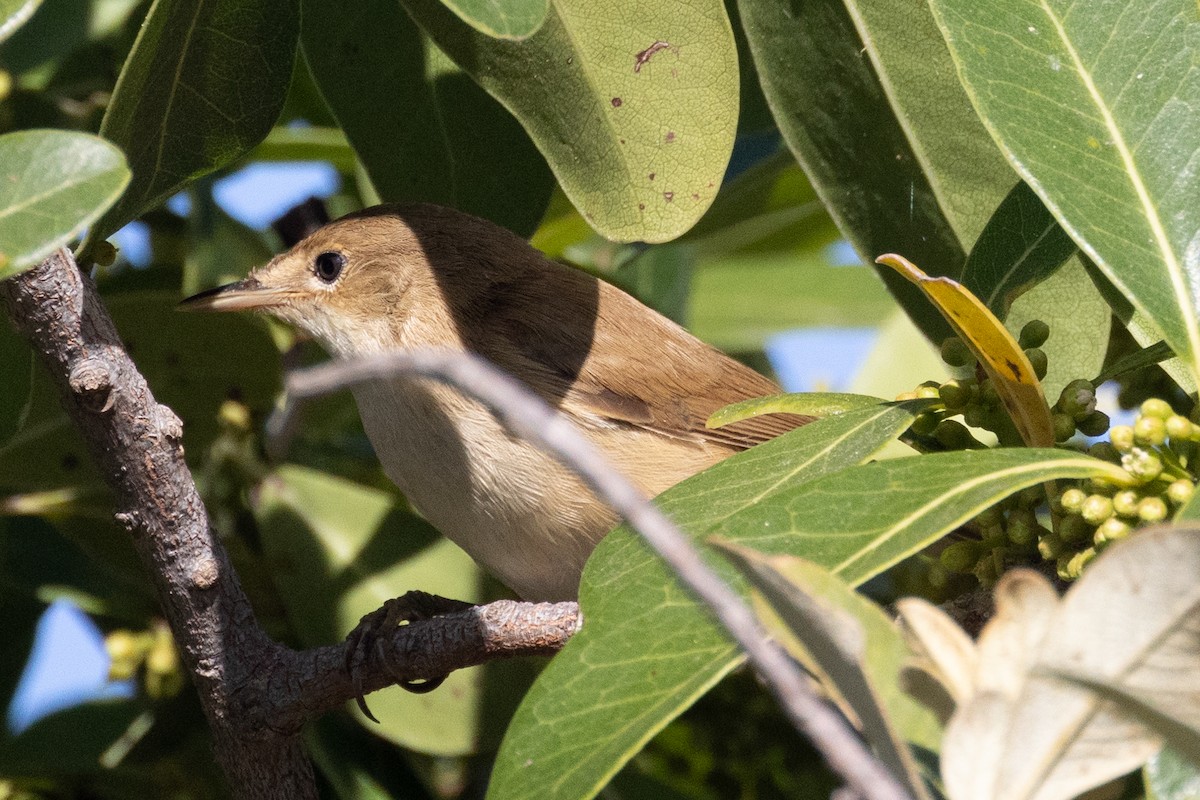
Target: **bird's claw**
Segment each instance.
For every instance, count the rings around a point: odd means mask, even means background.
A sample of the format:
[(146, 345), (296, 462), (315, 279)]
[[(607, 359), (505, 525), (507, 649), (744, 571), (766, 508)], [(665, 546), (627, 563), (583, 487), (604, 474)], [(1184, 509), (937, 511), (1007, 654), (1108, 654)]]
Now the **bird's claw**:
[(396, 684), (413, 693), (428, 693), (440, 686), (448, 676), (444, 675), (421, 679), (412, 679), (398, 675), (383, 653), (381, 637), (400, 625), (420, 621), (470, 608), (472, 604), (418, 591), (411, 591), (402, 596), (386, 601), (381, 608), (362, 617), (359, 623), (348, 635), (345, 662), (345, 667), (354, 684), (356, 703), (364, 715), (373, 722), (379, 722), (369, 709), (363, 696), (361, 674), (355, 667), (365, 659), (373, 648), (379, 660)]

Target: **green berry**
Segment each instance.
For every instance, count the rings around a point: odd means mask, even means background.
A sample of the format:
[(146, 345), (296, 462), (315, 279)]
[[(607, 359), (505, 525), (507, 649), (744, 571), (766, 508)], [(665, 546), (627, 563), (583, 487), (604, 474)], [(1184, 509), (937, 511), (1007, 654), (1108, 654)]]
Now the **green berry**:
[(975, 363), (975, 357), (966, 344), (959, 337), (951, 337), (944, 340), (941, 345), (940, 352), (942, 360), (948, 365), (954, 367), (965, 367)]
[(1116, 493), (1113, 497), (1113, 506), (1114, 510), (1118, 515), (1126, 517), (1136, 517), (1138, 506), (1140, 499), (1138, 493), (1132, 490), (1123, 490)]
[(1094, 444), (1090, 446), (1088, 451), (1093, 457), (1107, 461), (1115, 464), (1120, 462), (1121, 457), (1119, 452), (1110, 442), (1102, 441)]
[(1134, 448), (1134, 436), (1132, 427), (1125, 425), (1118, 425), (1112, 427), (1109, 432), (1110, 441), (1115, 448), (1122, 453), (1128, 453)]
[(1113, 504), (1111, 499), (1105, 496), (1093, 494), (1087, 498), (1080, 509), (1080, 515), (1082, 519), (1091, 525), (1098, 526), (1113, 515)]
[(1062, 391), (1057, 406), (1060, 411), (1071, 416), (1074, 420), (1080, 420), (1092, 413), (1096, 407), (1096, 400), (1095, 389), (1091, 382), (1083, 379), (1078, 379), (1069, 383)]
[(915, 435), (924, 437), (932, 435), (941, 420), (938, 414), (931, 412), (917, 414), (911, 426), (911, 430)]
[(1140, 415), (1144, 417), (1154, 417), (1164, 421), (1174, 414), (1173, 410), (1167, 402), (1159, 398), (1148, 398), (1141, 404), (1140, 411)]
[(1174, 441), (1179, 441), (1192, 439), (1194, 426), (1185, 416), (1174, 414), (1166, 419), (1165, 423), (1167, 435)]
[(974, 381), (963, 381), (953, 380), (941, 385), (939, 392), (939, 397), (948, 409), (961, 410), (973, 399), (973, 393)]
[(1089, 547), (1077, 553), (1071, 557), (1067, 565), (1065, 579), (1070, 580), (1078, 579), (1087, 565), (1096, 557), (1096, 551), (1093, 547)]
[(1063, 554), (1066, 549), (1065, 543), (1059, 535), (1052, 532), (1041, 537), (1038, 544), (1038, 549), (1039, 553), (1044, 560), (1049, 561), (1057, 559)]
[(909, 391), (898, 394), (895, 399), (898, 402), (913, 400), (917, 399), (917, 393), (914, 391)]
[(978, 404), (974, 404), (966, 407), (963, 412), (963, 418), (965, 423), (970, 426), (976, 428), (985, 428), (988, 420), (987, 412), (983, 406)]
[(989, 378), (980, 384), (980, 400), (984, 405), (995, 406), (1000, 404), (1000, 400), (998, 392), (993, 382)]
[(1181, 506), (1187, 503), (1191, 498), (1195, 489), (1195, 484), (1190, 480), (1185, 478), (1177, 480), (1170, 485), (1167, 490), (1167, 495), (1170, 502), (1177, 506)]
[(1139, 416), (1135, 422), (1133, 429), (1135, 443), (1145, 446), (1156, 446), (1164, 443), (1167, 435), (1165, 422), (1163, 418), (1155, 416)]
[(1046, 322), (1034, 319), (1025, 324), (1020, 332), (1018, 339), (1019, 345), (1023, 348), (1039, 348), (1046, 343), (1050, 334), (1050, 330), (1049, 326)]
[(1111, 517), (1099, 526), (1096, 531), (1093, 538), (1094, 546), (1099, 547), (1124, 538), (1131, 532), (1132, 528), (1129, 524), (1115, 517)]
[(1029, 360), (1035, 374), (1039, 380), (1044, 379), (1048, 370), (1048, 358), (1045, 352), (1039, 348), (1029, 348), (1024, 351)]
[(1093, 437), (1101, 436), (1108, 431), (1110, 423), (1110, 418), (1104, 412), (1098, 411), (1094, 411), (1077, 422), (1077, 426), (1080, 432), (1086, 436)]
[(1069, 512), (1079, 512), (1088, 496), (1085, 492), (1077, 488), (1071, 488), (1064, 491), (1061, 496), (1060, 501), (1062, 508)]
[(933, 431), (933, 435), (936, 440), (948, 449), (953, 450), (964, 450), (974, 448), (978, 443), (965, 426), (955, 420), (941, 420)]
[(1063, 442), (1069, 439), (1075, 434), (1076, 428), (1075, 420), (1069, 415), (1064, 413), (1056, 412), (1052, 415), (1052, 420), (1055, 442)]
[(972, 572), (981, 555), (982, 548), (979, 542), (968, 540), (962, 540), (951, 543), (943, 550), (938, 558), (942, 566), (947, 570), (954, 573), (967, 574)]
[(1142, 499), (1138, 506), (1138, 518), (1143, 521), (1149, 523), (1159, 522), (1167, 518), (1168, 512), (1168, 507), (1161, 497), (1147, 497)]
[(1044, 488), (1040, 486), (1032, 486), (1022, 490), (1016, 495), (1016, 504), (1018, 508), (1029, 509), (1033, 509), (1043, 504), (1046, 500), (1046, 496)]
[(933, 382), (927, 382), (918, 387), (915, 391), (917, 398), (924, 399), (935, 399), (939, 398), (939, 385)]

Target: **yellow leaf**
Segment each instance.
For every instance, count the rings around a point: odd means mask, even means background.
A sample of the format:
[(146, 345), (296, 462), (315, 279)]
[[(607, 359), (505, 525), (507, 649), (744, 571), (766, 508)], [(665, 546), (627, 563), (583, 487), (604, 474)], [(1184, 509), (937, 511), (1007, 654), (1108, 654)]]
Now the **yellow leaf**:
[(1053, 424), (1041, 385), (1027, 356), (1014, 338), (986, 306), (962, 285), (946, 277), (931, 278), (905, 258), (894, 253), (877, 257), (876, 262), (891, 267), (919, 287), (933, 303), (971, 350), (988, 374), (1024, 442), (1030, 447), (1050, 447), (1054, 445)]

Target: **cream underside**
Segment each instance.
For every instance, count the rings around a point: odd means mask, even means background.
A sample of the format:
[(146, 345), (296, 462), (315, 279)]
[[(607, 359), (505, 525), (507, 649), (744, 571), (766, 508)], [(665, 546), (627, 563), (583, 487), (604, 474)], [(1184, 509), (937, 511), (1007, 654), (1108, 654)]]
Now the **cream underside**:
[[(365, 428), (388, 476), (430, 522), (519, 595), (528, 600), (558, 600), (575, 598), (581, 570), (596, 542), (613, 527), (617, 518), (571, 473), (534, 446), (508, 435), (485, 408), (444, 387), (420, 379), (363, 384), (354, 391)], [(693, 442), (664, 443), (656, 434), (598, 420), (585, 420), (581, 430), (649, 494), (654, 494), (716, 460), (708, 448)], [(658, 440), (651, 459), (647, 459), (646, 437)]]

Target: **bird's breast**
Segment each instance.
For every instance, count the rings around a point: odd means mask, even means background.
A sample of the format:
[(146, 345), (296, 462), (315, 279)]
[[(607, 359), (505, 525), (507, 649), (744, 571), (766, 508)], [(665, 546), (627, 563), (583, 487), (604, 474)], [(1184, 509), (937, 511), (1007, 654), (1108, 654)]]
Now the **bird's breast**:
[(385, 471), (419, 512), (476, 560), (527, 600), (554, 600), (574, 598), (584, 562), (596, 542), (612, 527), (616, 517), (570, 472), (534, 446), (508, 434), (485, 408), (447, 387), (422, 379), (408, 379), (364, 384), (354, 391), (365, 429)]

